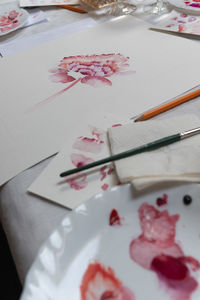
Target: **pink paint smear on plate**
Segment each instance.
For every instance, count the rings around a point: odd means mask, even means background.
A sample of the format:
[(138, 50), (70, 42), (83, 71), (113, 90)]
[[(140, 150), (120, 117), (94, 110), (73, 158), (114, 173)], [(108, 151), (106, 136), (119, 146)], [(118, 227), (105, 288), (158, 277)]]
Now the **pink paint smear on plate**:
[(168, 195), (164, 193), (162, 197), (158, 197), (156, 200), (157, 207), (158, 206), (163, 206), (168, 204)]
[(52, 82), (57, 83), (70, 84), (60, 91), (51, 96), (44, 100), (36, 104), (33, 108), (40, 106), (42, 104), (46, 104), (50, 102), (56, 98), (70, 89), (78, 83), (85, 84), (96, 88), (108, 86), (112, 86), (112, 81), (111, 83), (110, 77), (117, 74), (119, 75), (124, 74), (131, 74), (134, 72), (127, 72), (126, 70), (129, 66), (129, 57), (126, 57), (119, 53), (118, 54), (110, 53), (112, 54), (90, 55), (83, 55), (64, 57), (60, 62), (58, 68), (49, 70), (50, 74), (50, 79)]
[(142, 233), (130, 243), (130, 256), (132, 260), (143, 268), (155, 272), (162, 288), (168, 293), (173, 300), (190, 300), (193, 292), (198, 288), (198, 281), (193, 277), (192, 272), (199, 270), (200, 264), (196, 259), (190, 256), (185, 256), (182, 249), (175, 241), (176, 231), (176, 224), (179, 219), (179, 214), (169, 215), (168, 210), (160, 211), (153, 206), (143, 202), (138, 211)]
[(88, 265), (87, 269), (84, 274), (82, 280), (80, 287), (81, 296), (81, 300), (135, 300), (135, 296), (131, 290), (123, 285), (123, 284), (116, 276), (113, 269), (111, 267), (107, 267), (102, 266), (99, 262), (95, 262)]
[(17, 11), (13, 10), (11, 10), (8, 15), (9, 16), (0, 16), (0, 32), (5, 32), (10, 30), (18, 26), (18, 22), (17, 18), (19, 14)]

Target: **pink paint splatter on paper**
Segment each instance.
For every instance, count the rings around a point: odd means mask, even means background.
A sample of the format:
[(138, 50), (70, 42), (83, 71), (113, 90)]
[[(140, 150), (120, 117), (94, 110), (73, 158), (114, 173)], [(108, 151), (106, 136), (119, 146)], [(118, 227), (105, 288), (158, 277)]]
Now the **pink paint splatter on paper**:
[[(101, 177), (100, 180), (102, 181), (106, 179), (107, 175), (109, 175), (115, 170), (111, 167), (109, 167), (106, 165), (107, 166), (103, 166), (100, 170)], [(106, 191), (109, 187), (109, 185), (105, 183), (101, 186), (101, 187), (103, 191)]]
[(86, 84), (87, 85), (98, 88), (98, 87), (113, 86), (110, 78), (114, 75), (129, 74), (127, 75), (134, 73), (125, 71), (129, 66), (129, 57), (126, 57), (119, 53), (118, 54), (110, 53), (112, 54), (90, 55), (83, 55), (64, 57), (56, 69), (51, 69), (49, 72), (51, 73), (50, 78), (52, 82), (65, 84), (72, 83), (66, 87), (62, 90), (42, 101), (38, 103), (35, 107), (45, 104), (53, 100), (58, 96), (62, 94), (78, 83)]
[(82, 280), (80, 287), (81, 296), (81, 300), (135, 300), (135, 297), (133, 293), (129, 288), (124, 286), (122, 282), (117, 278), (112, 268), (111, 267), (107, 267), (102, 266), (99, 262), (95, 262), (88, 265), (87, 269), (84, 274)]
[(104, 166), (100, 169), (101, 176), (102, 174), (100, 181), (101, 179), (101, 181), (105, 179), (107, 175), (110, 175), (114, 170), (112, 167)]
[(143, 203), (138, 210), (142, 232), (139, 237), (133, 240), (130, 245), (130, 256), (133, 261), (145, 269), (154, 271), (156, 273), (161, 285), (167, 292), (173, 300), (190, 300), (192, 293), (198, 288), (198, 283), (191, 273), (199, 269), (200, 265), (196, 259), (192, 257), (184, 256), (183, 250), (181, 248), (175, 241), (176, 229), (176, 224), (179, 219), (179, 214), (169, 215), (168, 210), (160, 211), (153, 206), (146, 203)]
[(102, 190), (104, 191), (108, 190), (109, 186), (107, 183), (104, 183), (101, 187)]
[[(79, 167), (92, 162), (95, 160), (90, 157), (83, 155), (83, 153), (100, 154), (103, 149), (105, 146), (105, 140), (104, 142), (105, 137), (105, 133), (101, 130), (95, 127), (93, 127), (89, 130), (91, 130), (91, 135), (90, 137), (86, 136), (81, 136), (77, 138), (72, 146), (73, 149), (79, 152), (80, 153), (74, 153), (74, 151), (71, 155), (71, 161), (74, 166)], [(70, 187), (76, 190), (80, 190), (86, 188), (88, 184), (87, 179), (87, 175), (81, 172), (77, 174), (76, 173), (76, 177), (72, 176), (72, 178), (68, 177), (67, 181)], [(106, 191), (109, 187), (109, 185), (105, 182), (104, 182), (107, 176), (111, 175), (113, 171), (113, 168), (109, 166), (105, 165), (105, 166), (101, 167), (99, 173), (99, 181), (104, 183), (101, 186), (102, 191)]]
[[(76, 178), (68, 179), (67, 181), (71, 188), (75, 189), (76, 190), (80, 190), (86, 187), (87, 185), (87, 176), (82, 174), (82, 173), (81, 173), (77, 174)], [(71, 156), (71, 161), (75, 167), (80, 167), (86, 164), (94, 162), (92, 161), (94, 160), (81, 154), (72, 153)], [(79, 176), (80, 174), (82, 175), (80, 176)]]

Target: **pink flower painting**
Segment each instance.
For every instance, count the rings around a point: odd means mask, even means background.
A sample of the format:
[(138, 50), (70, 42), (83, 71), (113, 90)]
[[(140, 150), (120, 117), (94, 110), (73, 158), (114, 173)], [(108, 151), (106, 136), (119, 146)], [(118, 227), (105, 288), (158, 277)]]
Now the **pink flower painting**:
[(50, 74), (50, 80), (55, 83), (60, 83), (65, 84), (65, 88), (55, 94), (40, 102), (36, 106), (47, 103), (53, 100), (58, 96), (62, 94), (74, 86), (79, 83), (97, 88), (102, 87), (108, 86), (108, 87), (112, 86), (111, 77), (115, 75), (126, 74), (134, 73), (126, 70), (129, 66), (129, 58), (119, 53), (118, 54), (110, 53), (112, 54), (90, 55), (83, 55), (64, 57), (60, 62), (57, 68), (49, 70)]
[(107, 267), (102, 266), (99, 262), (95, 262), (88, 265), (88, 267), (83, 276), (80, 288), (81, 296), (81, 300), (135, 300), (135, 297), (133, 293), (129, 288), (125, 287), (121, 281), (116, 277), (114, 272), (111, 267), (105, 268)]

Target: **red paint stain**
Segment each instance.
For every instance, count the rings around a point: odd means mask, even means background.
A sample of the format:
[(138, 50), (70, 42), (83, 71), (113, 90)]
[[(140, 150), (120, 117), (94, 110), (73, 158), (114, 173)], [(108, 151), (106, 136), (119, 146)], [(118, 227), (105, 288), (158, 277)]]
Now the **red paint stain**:
[(86, 175), (81, 176), (80, 178), (68, 180), (68, 183), (71, 188), (75, 190), (79, 190), (83, 189), (87, 186)]
[(108, 170), (108, 175), (112, 174), (112, 173), (114, 170), (111, 166)]
[(177, 214), (170, 216), (167, 210), (161, 212), (152, 206), (146, 203), (143, 203), (138, 210), (142, 232), (140, 236), (132, 241), (130, 245), (130, 255), (131, 259), (145, 269), (154, 271), (157, 275), (161, 283), (164, 284), (165, 290), (171, 295), (171, 299), (176, 300), (190, 300), (191, 295), (197, 288), (198, 284), (195, 278), (191, 276), (191, 271), (195, 271), (200, 268), (200, 263), (194, 258), (189, 256), (185, 256), (179, 245), (175, 242), (176, 228), (175, 229), (176, 224), (179, 219), (179, 215)]
[(113, 127), (118, 127), (123, 125), (119, 123), (120, 124), (115, 124), (111, 126)]
[(101, 188), (104, 192), (105, 191), (108, 189), (109, 185), (105, 183), (105, 184), (102, 185)]
[(105, 169), (106, 171), (107, 166), (103, 166), (100, 170), (101, 178), (100, 179), (101, 181), (105, 179), (106, 175)]
[(168, 195), (167, 194), (163, 194), (163, 196), (162, 197), (158, 197), (156, 200), (156, 202), (157, 206), (161, 206), (169, 204), (168, 203)]
[(109, 224), (110, 226), (117, 225), (122, 225), (122, 218), (120, 218), (120, 217), (117, 210), (116, 209), (112, 209), (112, 210), (109, 217)]
[[(72, 178), (71, 180), (69, 176), (67, 179), (67, 181), (70, 187), (75, 190), (79, 190), (84, 189), (87, 185), (87, 176), (84, 174), (80, 172), (76, 174), (76, 177), (72, 176)], [(75, 167), (80, 167), (86, 164), (94, 162), (92, 161), (94, 160), (81, 154), (72, 153), (71, 156), (71, 161)]]
[(89, 264), (87, 269), (83, 276), (82, 281), (80, 287), (81, 296), (81, 300), (117, 300), (121, 299), (126, 300), (135, 300), (133, 292), (128, 288), (124, 286), (120, 280), (116, 277), (114, 272), (112, 268), (110, 267), (107, 268), (101, 265), (99, 262)]
[[(100, 170), (101, 177), (100, 180), (103, 181), (106, 177), (108, 175), (113, 174), (111, 173), (115, 170), (111, 167), (108, 168), (108, 166), (103, 166)], [(107, 169), (107, 173), (106, 171)]]

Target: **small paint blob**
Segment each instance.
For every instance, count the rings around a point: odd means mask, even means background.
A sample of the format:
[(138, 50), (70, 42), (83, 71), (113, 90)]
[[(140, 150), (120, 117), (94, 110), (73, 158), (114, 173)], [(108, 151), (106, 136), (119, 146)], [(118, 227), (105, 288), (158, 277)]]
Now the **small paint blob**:
[(111, 166), (108, 170), (107, 174), (109, 175), (112, 174), (112, 173), (114, 170)]
[(134, 294), (129, 288), (124, 286), (123, 284), (116, 276), (113, 269), (111, 267), (107, 267), (102, 266), (99, 262), (95, 262), (88, 265), (87, 269), (84, 274), (82, 280), (80, 287), (81, 296), (81, 300), (117, 300), (121, 299), (126, 300), (135, 300)]
[(101, 188), (104, 192), (105, 191), (109, 188), (109, 185), (105, 183), (105, 184), (102, 185)]
[(192, 197), (190, 195), (186, 195), (183, 197), (183, 201), (184, 205), (190, 205), (192, 202)]
[(167, 194), (163, 194), (163, 196), (162, 197), (158, 197), (156, 200), (156, 202), (157, 206), (161, 206), (169, 204), (168, 203), (168, 195)]
[(121, 219), (122, 220), (119, 216), (118, 211), (116, 209), (112, 209), (112, 210), (109, 217), (109, 224), (110, 226), (117, 225), (122, 225)]

